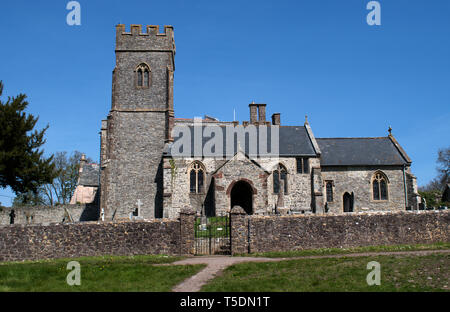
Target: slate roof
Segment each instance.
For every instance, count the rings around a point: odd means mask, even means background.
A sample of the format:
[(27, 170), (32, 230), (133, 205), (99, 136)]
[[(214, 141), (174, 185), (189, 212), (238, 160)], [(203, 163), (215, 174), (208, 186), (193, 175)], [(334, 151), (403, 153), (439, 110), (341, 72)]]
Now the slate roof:
[(99, 184), (99, 165), (94, 163), (87, 163), (83, 166), (83, 170), (80, 174), (80, 178), (79, 185), (88, 186), (98, 186)]
[[(306, 129), (304, 126), (279, 126), (279, 156), (316, 156), (316, 152)], [(223, 136), (223, 151), (224, 155), (233, 155), (238, 152), (237, 139), (234, 142), (234, 149), (229, 154), (226, 148), (226, 133), (225, 126), (216, 126), (221, 128)], [(194, 131), (192, 126), (187, 126), (190, 128), (191, 138), (191, 156), (194, 156)], [(249, 143), (247, 138), (245, 142), (245, 148), (243, 142), (240, 142), (241, 149), (247, 154), (249, 153)], [(268, 147), (270, 150), (271, 142), (271, 131), (272, 127), (267, 127), (267, 137)], [(168, 145), (163, 153), (168, 156), (173, 154), (171, 149), (173, 145)], [(208, 137), (203, 137), (202, 146), (203, 147), (207, 141), (212, 139)], [(258, 154), (259, 156), (259, 142), (257, 142)], [(256, 126), (258, 137), (259, 139), (259, 130)], [(175, 142), (180, 137), (174, 137)]]
[(402, 165), (410, 163), (408, 156), (398, 150), (402, 147), (397, 148), (393, 141), (388, 137), (381, 137), (377, 138), (318, 138), (316, 139), (322, 153), (321, 156), (321, 166), (339, 166), (362, 165)]

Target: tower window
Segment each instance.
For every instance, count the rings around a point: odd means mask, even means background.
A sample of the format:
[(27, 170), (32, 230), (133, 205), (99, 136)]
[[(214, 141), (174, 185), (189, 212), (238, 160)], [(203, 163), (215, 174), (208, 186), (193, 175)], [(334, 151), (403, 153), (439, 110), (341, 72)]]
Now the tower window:
[(138, 69), (138, 81), (137, 85), (141, 87), (143, 86), (143, 76), (142, 69)]
[(148, 88), (151, 84), (151, 72), (150, 68), (147, 64), (143, 63), (136, 68), (135, 73), (136, 87), (139, 88)]
[(195, 162), (191, 164), (189, 173), (190, 181), (190, 193), (195, 194), (204, 193), (204, 186), (205, 170), (203, 166), (200, 162)]
[(388, 200), (388, 195), (387, 178), (383, 173), (379, 172), (375, 173), (372, 179), (372, 184), (373, 200)]
[(309, 158), (303, 157), (298, 157), (300, 158), (296, 158), (297, 166), (297, 173), (300, 173), (305, 174), (309, 173)]

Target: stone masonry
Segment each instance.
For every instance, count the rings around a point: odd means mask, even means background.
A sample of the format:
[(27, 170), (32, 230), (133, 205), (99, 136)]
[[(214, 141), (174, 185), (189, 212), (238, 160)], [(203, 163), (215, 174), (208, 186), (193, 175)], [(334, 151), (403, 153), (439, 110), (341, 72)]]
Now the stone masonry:
[(24, 225), (29, 224), (43, 224), (56, 223), (73, 222), (96, 221), (99, 217), (98, 204), (76, 204), (74, 205), (42, 206), (4, 207), (0, 209), (0, 225), (9, 225), (11, 221), (11, 211), (14, 211), (14, 224), (20, 224)]
[[(113, 72), (112, 103), (106, 124), (102, 126), (101, 177), (101, 207), (104, 212), (106, 220), (126, 218), (136, 209), (138, 199), (143, 203), (140, 217), (151, 219), (162, 216), (163, 195), (162, 156), (165, 142), (170, 139), (169, 132), (169, 126), (173, 117), (173, 79), (175, 46), (173, 36), (173, 30), (171, 26), (165, 26), (163, 34), (159, 32), (159, 26), (149, 26), (143, 33), (140, 25), (131, 25), (131, 32), (125, 32), (125, 25), (118, 25), (116, 31), (116, 66)], [(137, 87), (136, 68), (141, 64), (148, 66), (150, 73), (150, 83), (148, 88)]]
[(170, 255), (189, 254), (193, 253), (194, 225), (194, 214), (187, 209), (186, 213), (182, 212), (178, 220), (163, 219), (147, 221), (105, 222), (91, 222), (42, 225), (9, 225), (0, 227), (0, 261), (34, 260), (56, 258), (70, 258), (86, 256), (163, 254)]
[(343, 215), (328, 215), (270, 216), (247, 216), (240, 207), (234, 207), (231, 213), (231, 242), (232, 254), (298, 250), (321, 248), (345, 248), (365, 246), (432, 243), (450, 241), (450, 211), (431, 211), (384, 213), (354, 213)]
[[(386, 213), (353, 213), (341, 215), (256, 216), (249, 216), (241, 207), (235, 206), (231, 213), (231, 247), (233, 255), (252, 252), (287, 251), (320, 248), (334, 248), (379, 245), (410, 244), (441, 242), (448, 242), (450, 238), (450, 211), (433, 211)], [(57, 258), (73, 258), (85, 256), (118, 255), (141, 255), (150, 254), (185, 255), (194, 253), (194, 230), (195, 212), (190, 209), (182, 209), (179, 219), (163, 219), (143, 221), (109, 222), (92, 222), (42, 225), (9, 225), (0, 227), (0, 262)]]
[[(230, 154), (215, 157), (208, 155), (176, 155), (172, 150), (178, 139), (172, 130), (180, 126), (194, 126), (196, 121), (188, 118), (175, 118), (173, 92), (175, 61), (174, 32), (172, 26), (165, 26), (161, 32), (158, 26), (148, 26), (143, 30), (141, 25), (131, 25), (129, 33), (124, 25), (116, 25), (116, 63), (113, 73), (111, 109), (106, 120), (101, 121), (100, 210), (106, 220), (119, 220), (128, 219), (137, 212), (140, 219), (177, 218), (184, 207), (192, 207), (198, 214), (217, 215), (229, 212), (234, 204), (239, 203), (247, 213), (256, 215), (325, 213), (338, 214), (349, 212), (414, 210), (418, 208), (419, 198), (416, 179), (411, 172), (411, 160), (389, 130), (389, 135), (385, 137), (359, 138), (316, 138), (306, 117), (303, 125), (291, 126), (282, 126), (280, 113), (272, 113), (272, 122), (266, 120), (268, 105), (261, 103), (249, 103), (249, 121), (222, 121), (206, 115), (200, 122), (221, 129), (232, 127), (236, 133), (238, 128), (248, 132), (251, 127), (268, 127), (271, 133), (277, 129), (278, 137), (269, 140), (278, 142), (279, 152), (276, 158), (266, 156), (258, 150), (256, 157), (250, 157), (246, 152), (251, 144), (249, 139), (238, 141), (239, 149)], [(140, 68), (147, 68), (149, 72), (148, 85), (140, 85), (139, 74)], [(283, 170), (285, 190), (280, 195), (275, 186), (282, 183), (275, 173), (279, 170)], [(377, 175), (381, 175), (383, 182), (378, 188), (374, 182)], [(202, 173), (192, 176), (194, 163)], [(192, 134), (190, 138), (193, 147), (195, 139)], [(208, 143), (206, 139), (201, 144), (202, 148)]]

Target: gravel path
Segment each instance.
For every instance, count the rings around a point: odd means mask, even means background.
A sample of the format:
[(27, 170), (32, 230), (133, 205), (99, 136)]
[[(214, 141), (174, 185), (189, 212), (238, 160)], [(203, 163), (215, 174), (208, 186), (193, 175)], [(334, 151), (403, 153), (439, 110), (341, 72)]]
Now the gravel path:
[(200, 291), (201, 287), (218, 275), (227, 267), (234, 264), (246, 262), (274, 262), (288, 260), (310, 259), (331, 258), (356, 257), (391, 255), (418, 255), (418, 256), (436, 253), (450, 253), (450, 250), (423, 250), (421, 251), (410, 251), (388, 252), (369, 252), (331, 255), (309, 256), (298, 257), (280, 258), (246, 257), (217, 256), (203, 257), (193, 257), (167, 264), (161, 264), (164, 265), (184, 265), (207, 264), (207, 267), (202, 270), (198, 273), (180, 283), (171, 290), (174, 292), (195, 292)]

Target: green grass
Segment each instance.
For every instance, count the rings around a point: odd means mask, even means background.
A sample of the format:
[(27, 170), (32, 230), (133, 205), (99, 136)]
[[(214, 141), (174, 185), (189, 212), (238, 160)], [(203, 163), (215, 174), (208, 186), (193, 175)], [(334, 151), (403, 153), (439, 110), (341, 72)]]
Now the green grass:
[[(345, 258), (332, 258), (289, 260), (277, 262), (257, 263), (242, 263), (228, 267), (221, 276), (217, 277), (202, 288), (202, 291), (225, 292), (308, 292), (312, 291), (316, 292), (369, 291), (448, 291), (450, 276), (450, 255), (442, 254), (435, 254), (424, 256), (386, 256)], [(366, 269), (367, 263), (371, 261), (378, 261), (381, 266), (381, 286), (367, 286), (366, 277), (370, 270)]]
[[(130, 291), (169, 291), (177, 284), (198, 272), (205, 265), (179, 266), (153, 266), (153, 264), (169, 263), (180, 259), (180, 257), (173, 257), (153, 255), (151, 256), (141, 256), (119, 257), (115, 256), (95, 257), (89, 257), (74, 259), (65, 259), (4, 263), (0, 264), (0, 291), (41, 291), (45, 292), (76, 291), (97, 292), (110, 291), (114, 292), (119, 291), (123, 292)], [(74, 260), (79, 262), (81, 267), (81, 286), (69, 286), (66, 282), (67, 274), (71, 271), (66, 269), (67, 263)]]
[(327, 248), (304, 250), (298, 250), (274, 252), (257, 253), (245, 254), (237, 254), (234, 256), (266, 257), (273, 258), (296, 257), (308, 256), (329, 255), (353, 253), (374, 252), (384, 252), (407, 251), (434, 250), (450, 249), (450, 242), (438, 242), (440, 243), (426, 244), (404, 245), (392, 245), (370, 246), (350, 248)]
[(197, 218), (194, 224), (195, 234), (195, 238), (224, 237), (228, 237), (230, 233), (230, 225), (229, 218), (225, 216), (220, 216), (216, 217), (207, 217), (207, 223), (206, 230), (201, 230), (200, 227), (201, 223), (201, 219)]

